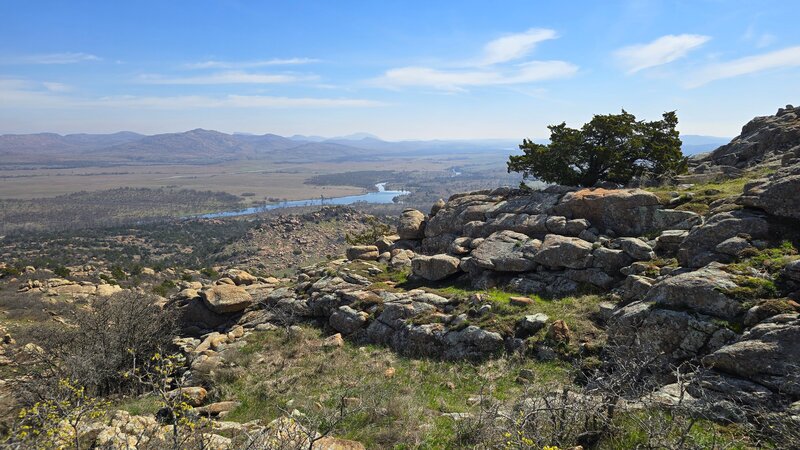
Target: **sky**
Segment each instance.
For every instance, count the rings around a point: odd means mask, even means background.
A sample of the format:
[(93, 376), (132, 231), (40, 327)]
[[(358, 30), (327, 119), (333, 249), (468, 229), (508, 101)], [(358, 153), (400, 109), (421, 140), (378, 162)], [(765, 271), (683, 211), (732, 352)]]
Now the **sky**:
[(578, 1), (300, 1), (193, 0), (189, 1), (79, 1), (0, 0), (0, 134), (45, 132), (70, 133), (104, 133), (125, 130), (151, 134), (202, 128), (233, 132), (338, 136), (365, 131), (389, 140), (416, 139), (547, 138), (547, 125), (564, 122), (576, 128), (596, 114), (616, 113), (624, 109), (642, 119), (657, 120), (664, 111), (677, 111), (681, 133), (733, 137), (752, 116), (774, 114), (780, 106), (800, 103), (800, 3), (794, 0)]

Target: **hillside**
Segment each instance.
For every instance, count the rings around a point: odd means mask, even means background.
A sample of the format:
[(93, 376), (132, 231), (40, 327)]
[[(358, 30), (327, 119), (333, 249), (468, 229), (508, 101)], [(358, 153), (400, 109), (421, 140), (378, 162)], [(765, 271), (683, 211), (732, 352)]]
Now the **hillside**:
[[(790, 132), (796, 110), (784, 110), (746, 130), (748, 144), (764, 151), (736, 175), (708, 164), (691, 176), (701, 181), (644, 189), (552, 186), (532, 191), (506, 187), (455, 194), (434, 203), (428, 212), (408, 208), (395, 220), (380, 221), (346, 208), (328, 208), (310, 214), (246, 220), (195, 220), (153, 227), (149, 233), (117, 232), (96, 240), (53, 240), (47, 247), (24, 241), (4, 249), (0, 322), (8, 331), (2, 346), (4, 381), (0, 390), (11, 442), (22, 447), (71, 438), (94, 448), (162, 448), (179, 442), (178, 448), (553, 448), (613, 449), (656, 448), (798, 448), (800, 392), (797, 368), (800, 328), (800, 232), (800, 146), (769, 143)], [(52, 439), (23, 433), (32, 428), (51, 431)], [(53, 401), (26, 409), (40, 396)], [(47, 252), (62, 259), (48, 267)], [(37, 267), (24, 259), (38, 253)]]

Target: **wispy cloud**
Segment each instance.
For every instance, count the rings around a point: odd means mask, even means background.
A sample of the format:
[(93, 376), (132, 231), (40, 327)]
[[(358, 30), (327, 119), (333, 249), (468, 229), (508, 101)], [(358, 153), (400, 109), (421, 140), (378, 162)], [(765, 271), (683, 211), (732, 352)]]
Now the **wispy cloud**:
[(101, 106), (130, 107), (162, 109), (209, 108), (330, 108), (353, 107), (369, 107), (384, 106), (386, 103), (364, 99), (338, 98), (290, 97), (250, 95), (229, 95), (224, 97), (201, 96), (168, 96), (164, 97), (146, 96), (127, 96), (105, 97), (90, 103)]
[(627, 46), (616, 51), (614, 55), (617, 59), (627, 70), (629, 74), (635, 73), (642, 70), (666, 64), (684, 57), (691, 51), (701, 46), (710, 40), (709, 36), (690, 34), (682, 34), (680, 35), (669, 35), (663, 36), (649, 43)]
[(481, 65), (491, 65), (519, 59), (528, 55), (535, 47), (540, 42), (557, 38), (556, 31), (549, 29), (543, 29), (533, 28), (521, 33), (513, 34), (502, 37), (489, 42), (483, 47), (483, 56), (479, 63)]
[(744, 41), (752, 43), (758, 48), (763, 48), (769, 46), (777, 41), (777, 37), (770, 33), (762, 33), (757, 31), (754, 26), (750, 25), (747, 29), (745, 33), (742, 37)]
[(234, 95), (216, 96), (196, 95), (174, 96), (132, 96), (128, 95), (95, 97), (79, 97), (65, 94), (66, 86), (55, 83), (41, 83), (18, 79), (0, 79), (0, 97), (3, 101), (0, 105), (0, 109), (43, 108), (95, 108), (100, 107), (155, 109), (176, 110), (204, 108), (208, 109), (223, 108), (358, 108), (386, 106), (386, 103), (367, 99), (353, 98), (297, 97), (251, 95)]
[(238, 69), (255, 68), (273, 66), (298, 65), (315, 63), (321, 60), (310, 58), (288, 58), (286, 59), (272, 59), (262, 60), (240, 61), (228, 61), (210, 60), (185, 64), (184, 67), (188, 69)]
[(569, 77), (576, 73), (578, 69), (575, 65), (562, 61), (534, 61), (520, 64), (510, 69), (450, 70), (440, 70), (423, 67), (405, 67), (388, 70), (384, 75), (375, 81), (378, 85), (390, 87), (427, 87), (449, 91), (463, 91), (466, 87), (521, 84)]
[(691, 76), (686, 85), (691, 88), (698, 87), (717, 80), (751, 74), (774, 69), (800, 67), (800, 45), (779, 50), (732, 60), (710, 64)]
[(13, 65), (20, 65), (31, 64), (42, 65), (65, 64), (72, 64), (84, 62), (99, 61), (102, 59), (92, 54), (84, 53), (67, 52), (65, 53), (57, 53), (43, 54), (16, 56), (0, 59), (0, 64)]
[(423, 87), (452, 92), (462, 92), (471, 87), (525, 84), (547, 80), (566, 78), (575, 74), (579, 68), (575, 65), (561, 60), (533, 61), (511, 63), (528, 55), (539, 42), (557, 38), (556, 32), (548, 29), (531, 29), (525, 32), (509, 35), (489, 42), (483, 47), (481, 55), (470, 62), (464, 63), (445, 64), (440, 67), (410, 66), (389, 69), (382, 75), (370, 81), (370, 84), (391, 89), (406, 87)]
[(319, 77), (315, 75), (276, 74), (241, 72), (243, 71), (228, 71), (199, 76), (177, 77), (166, 77), (162, 75), (154, 74), (147, 74), (139, 77), (140, 82), (148, 84), (177, 85), (203, 85), (226, 84), (271, 84), (288, 83), (317, 80)]

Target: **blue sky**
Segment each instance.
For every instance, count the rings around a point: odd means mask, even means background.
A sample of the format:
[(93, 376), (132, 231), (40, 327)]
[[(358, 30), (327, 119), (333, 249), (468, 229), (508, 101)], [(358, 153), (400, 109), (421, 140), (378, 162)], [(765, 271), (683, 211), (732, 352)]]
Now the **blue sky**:
[(771, 114), (786, 103), (800, 103), (800, 4), (795, 1), (530, 1), (200, 1), (0, 1), (0, 133), (134, 131), (148, 133), (182, 131), (199, 127), (229, 132), (336, 135), (367, 131), (388, 139), (547, 137), (547, 125), (564, 121), (576, 127), (596, 113), (618, 112), (622, 107), (643, 119), (657, 119), (663, 111), (677, 110), (682, 133), (734, 136), (752, 116)]

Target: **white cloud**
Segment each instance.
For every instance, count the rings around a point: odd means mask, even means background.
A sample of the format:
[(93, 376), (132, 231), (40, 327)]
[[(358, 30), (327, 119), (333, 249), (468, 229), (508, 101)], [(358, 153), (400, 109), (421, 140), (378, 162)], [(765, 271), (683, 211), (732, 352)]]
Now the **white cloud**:
[(139, 81), (149, 84), (178, 85), (202, 85), (225, 84), (267, 84), (288, 83), (317, 80), (318, 76), (308, 75), (282, 74), (275, 74), (253, 73), (237, 71), (226, 71), (207, 75), (184, 77), (178, 77), (172, 78), (154, 74), (143, 75), (139, 77)]
[(711, 39), (707, 36), (691, 34), (682, 34), (680, 35), (666, 35), (646, 44), (631, 45), (617, 50), (614, 54), (617, 59), (627, 70), (631, 74), (649, 68), (669, 63), (686, 56), (690, 51), (699, 47)]
[(222, 97), (194, 96), (144, 97), (130, 96), (105, 97), (89, 103), (96, 106), (133, 107), (163, 109), (211, 108), (326, 108), (349, 107), (369, 107), (384, 106), (384, 103), (365, 99), (337, 98), (287, 97), (248, 95), (230, 95)]
[(453, 92), (465, 91), (469, 87), (524, 84), (553, 79), (567, 78), (575, 74), (579, 68), (573, 64), (561, 60), (533, 61), (511, 64), (509, 62), (525, 57), (539, 42), (557, 37), (555, 31), (547, 29), (531, 29), (523, 33), (513, 34), (491, 41), (484, 46), (481, 57), (469, 63), (446, 64), (439, 68), (419, 66), (409, 66), (389, 69), (380, 77), (370, 80), (370, 84), (391, 89), (406, 87), (424, 87)]
[(427, 87), (450, 91), (462, 91), (467, 87), (521, 84), (568, 77), (574, 75), (578, 69), (575, 65), (562, 61), (533, 61), (505, 69), (441, 70), (423, 67), (404, 67), (389, 70), (382, 76), (372, 82), (380, 86), (393, 88), (414, 86), (419, 87)]
[(713, 81), (766, 71), (766, 70), (796, 67), (800, 67), (800, 46), (795, 46), (767, 53), (745, 57), (729, 61), (710, 64), (696, 73), (689, 80), (686, 86), (691, 88), (698, 87)]
[(92, 54), (82, 53), (67, 52), (65, 53), (58, 53), (31, 55), (12, 57), (0, 60), (0, 64), (14, 65), (29, 64), (40, 64), (44, 65), (59, 64), (70, 64), (93, 61), (98, 61), (102, 59)]
[(183, 66), (188, 69), (237, 69), (254, 68), (272, 66), (299, 65), (304, 64), (309, 64), (318, 62), (321, 60), (310, 58), (289, 58), (285, 59), (275, 59), (247, 61), (226, 61), (210, 60), (193, 63), (189, 63)]
[(479, 65), (491, 65), (519, 59), (530, 53), (538, 43), (543, 41), (557, 38), (556, 31), (549, 29), (540, 29), (534, 28), (522, 33), (513, 34), (491, 41), (484, 46), (482, 59)]

